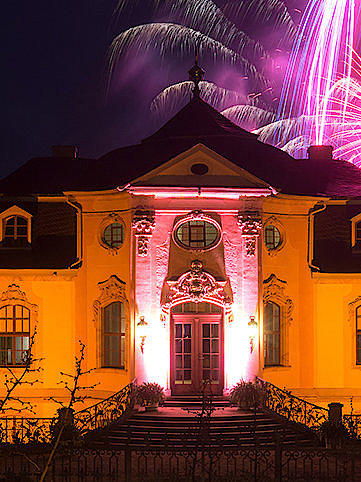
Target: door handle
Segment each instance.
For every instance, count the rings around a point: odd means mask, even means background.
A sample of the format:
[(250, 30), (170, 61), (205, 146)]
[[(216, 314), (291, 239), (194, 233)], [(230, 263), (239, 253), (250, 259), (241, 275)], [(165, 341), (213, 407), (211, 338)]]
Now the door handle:
[(199, 360), (203, 360), (204, 359), (203, 355), (199, 354), (198, 357)]

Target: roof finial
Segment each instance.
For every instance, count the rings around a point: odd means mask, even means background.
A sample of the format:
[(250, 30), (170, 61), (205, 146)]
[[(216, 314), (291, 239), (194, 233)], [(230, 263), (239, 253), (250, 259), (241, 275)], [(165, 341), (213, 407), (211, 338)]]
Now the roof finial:
[(198, 98), (200, 95), (199, 82), (201, 82), (205, 73), (205, 71), (199, 66), (198, 65), (198, 48), (196, 45), (195, 52), (195, 63), (193, 67), (189, 70), (189, 80), (194, 82), (193, 96)]

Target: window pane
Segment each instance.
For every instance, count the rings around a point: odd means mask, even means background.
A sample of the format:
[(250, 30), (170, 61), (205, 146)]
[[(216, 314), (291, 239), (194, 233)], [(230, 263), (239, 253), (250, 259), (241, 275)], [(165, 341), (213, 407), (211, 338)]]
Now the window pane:
[(265, 229), (264, 234), (264, 240), (265, 244), (268, 249), (273, 249), (277, 248), (280, 244), (281, 240), (280, 232), (279, 231), (276, 227), (272, 225), (268, 225)]
[(189, 221), (182, 224), (176, 229), (175, 237), (183, 246), (191, 248), (205, 248), (210, 247), (216, 243), (219, 237), (219, 233), (217, 227), (213, 224), (207, 221), (199, 220), (192, 220), (194, 221)]
[(120, 359), (119, 354), (120, 356), (119, 349), (119, 337), (117, 336), (112, 336), (112, 366), (119, 366), (120, 364)]
[(356, 336), (356, 362), (357, 364), (361, 364), (361, 332), (358, 332)]
[(103, 234), (103, 241), (111, 247), (119, 247), (123, 242), (124, 235), (123, 228), (122, 224), (118, 223), (112, 223), (105, 228)]
[(264, 308), (264, 361), (265, 365), (280, 365), (280, 306), (272, 302), (268, 302)]

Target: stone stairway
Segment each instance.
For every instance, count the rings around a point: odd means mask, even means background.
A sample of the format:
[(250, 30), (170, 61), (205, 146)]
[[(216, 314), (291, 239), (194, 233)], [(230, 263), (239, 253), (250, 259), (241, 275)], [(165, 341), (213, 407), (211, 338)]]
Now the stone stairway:
[(117, 422), (98, 435), (96, 445), (100, 447), (116, 449), (125, 447), (158, 449), (169, 448), (177, 449), (188, 448), (198, 448), (203, 445), (217, 449), (256, 447), (271, 448), (277, 443), (281, 442), (283, 446), (296, 446), (308, 447), (317, 445), (317, 439), (311, 431), (290, 423), (263, 411), (240, 411), (235, 407), (231, 407), (227, 399), (220, 397), (213, 397), (212, 404), (213, 410), (211, 417), (201, 417), (202, 401), (197, 397), (170, 397), (165, 402), (164, 406), (159, 408), (157, 412), (146, 412), (142, 409), (133, 413), (127, 421), (122, 423)]

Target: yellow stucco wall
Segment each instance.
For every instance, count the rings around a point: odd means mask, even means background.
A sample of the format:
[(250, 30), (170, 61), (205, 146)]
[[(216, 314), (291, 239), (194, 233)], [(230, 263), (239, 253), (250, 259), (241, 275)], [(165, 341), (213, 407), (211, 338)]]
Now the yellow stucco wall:
[[(38, 311), (36, 327), (37, 331), (34, 348), (34, 356), (41, 359), (40, 365), (42, 369), (39, 373), (28, 375), (26, 381), (40, 380), (32, 386), (24, 385), (17, 387), (14, 395), (22, 399), (31, 401), (38, 416), (53, 416), (59, 406), (45, 399), (52, 397), (65, 401), (68, 393), (58, 383), (61, 379), (60, 372), (73, 373), (75, 357), (79, 352), (79, 340), (85, 344), (86, 355), (83, 370), (94, 369), (91, 373), (83, 377), (82, 385), (89, 386), (97, 384), (95, 388), (82, 392), (92, 398), (85, 402), (84, 406), (91, 405), (109, 396), (123, 387), (134, 377), (134, 367), (133, 352), (130, 347), (134, 345), (133, 312), (129, 308), (128, 315), (126, 358), (126, 369), (101, 368), (99, 335), (100, 329), (100, 316), (96, 317), (93, 305), (101, 294), (98, 284), (115, 275), (125, 283), (125, 297), (130, 303), (131, 263), (130, 237), (131, 215), (129, 208), (130, 198), (128, 194), (112, 192), (105, 195), (92, 194), (72, 198), (82, 205), (82, 225), (83, 241), (82, 264), (80, 268), (65, 270), (2, 270), (0, 274), (0, 291), (5, 292), (10, 284), (15, 283), (26, 296), (29, 303), (37, 305)], [(115, 255), (100, 245), (99, 240), (102, 223), (108, 215), (115, 212), (120, 217), (125, 228), (125, 238), (123, 244)], [(1, 371), (0, 388), (0, 397), (6, 393), (3, 383), (6, 369)], [(22, 368), (14, 368), (17, 374), (21, 373)], [(79, 404), (75, 409), (80, 410), (83, 406)], [(21, 415), (29, 415), (28, 411)]]

